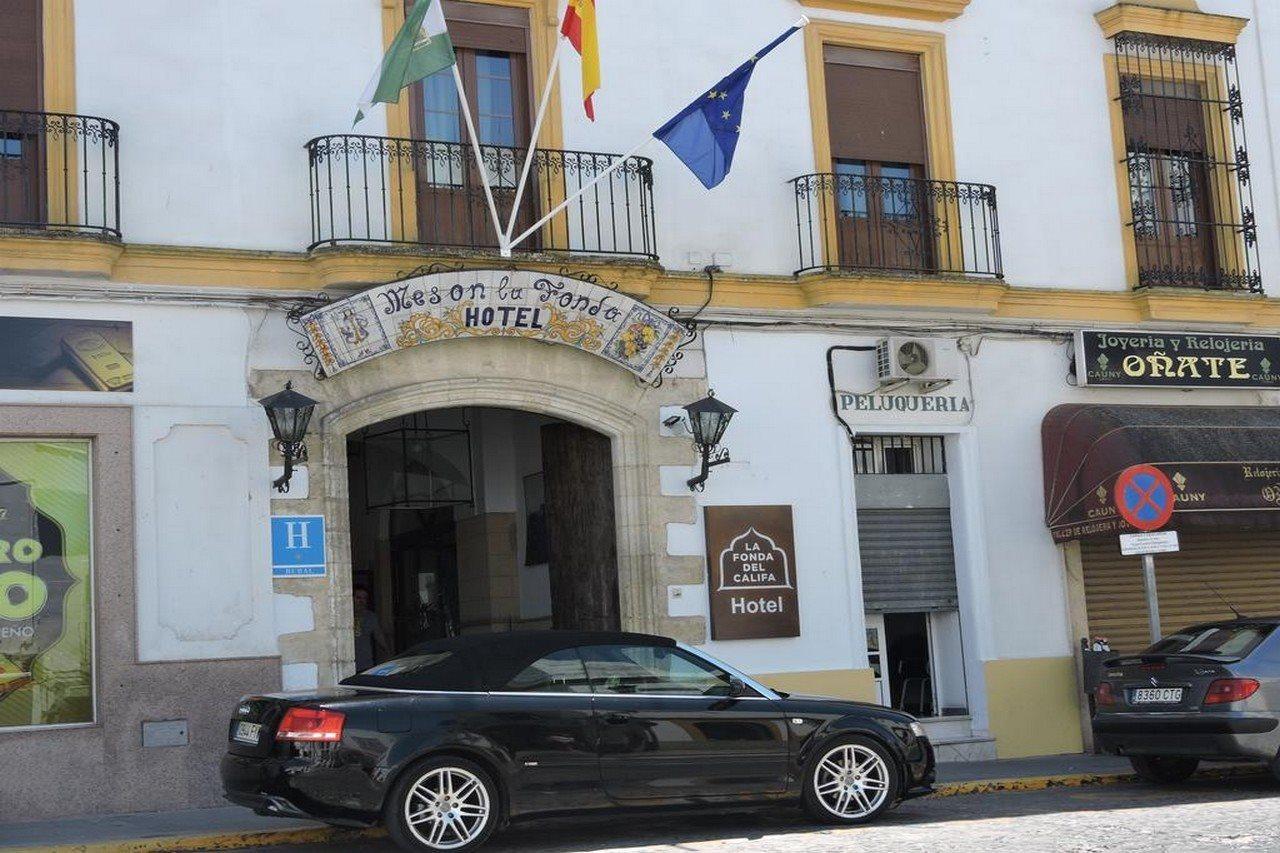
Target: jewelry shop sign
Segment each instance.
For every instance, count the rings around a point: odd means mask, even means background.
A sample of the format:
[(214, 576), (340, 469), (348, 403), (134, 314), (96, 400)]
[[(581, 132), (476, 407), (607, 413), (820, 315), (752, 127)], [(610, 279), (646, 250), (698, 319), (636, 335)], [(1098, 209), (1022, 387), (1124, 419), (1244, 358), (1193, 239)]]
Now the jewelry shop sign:
[(789, 505), (768, 506), (707, 506), (704, 511), (708, 568), (712, 639), (723, 640), (792, 637), (800, 636), (792, 509)]
[(1280, 388), (1280, 337), (1272, 336), (1171, 332), (1083, 330), (1076, 333), (1076, 371), (1079, 384), (1091, 386), (1179, 388)]
[(302, 324), (326, 375), (330, 376), (391, 352), (443, 340), (483, 337), (519, 338), (569, 346), (602, 357), (649, 382), (667, 366), (687, 330), (664, 313), (612, 289), (585, 280), (530, 270), (464, 270), (425, 274), (378, 286), (303, 315)]

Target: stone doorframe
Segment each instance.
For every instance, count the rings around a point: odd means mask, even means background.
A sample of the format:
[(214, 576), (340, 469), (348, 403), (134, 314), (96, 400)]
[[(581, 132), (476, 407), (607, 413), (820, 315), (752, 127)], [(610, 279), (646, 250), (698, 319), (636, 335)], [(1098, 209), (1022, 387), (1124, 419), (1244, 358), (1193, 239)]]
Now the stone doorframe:
[(349, 433), (390, 418), (424, 410), (464, 407), (492, 407), (523, 410), (576, 423), (611, 438), (621, 622), (624, 630), (666, 634), (689, 642), (705, 642), (705, 618), (667, 616), (667, 585), (703, 582), (703, 559), (667, 555), (666, 524), (694, 522), (696, 504), (690, 492), (663, 494), (662, 466), (690, 466), (694, 460), (688, 439), (660, 435), (660, 407), (685, 404), (707, 393), (704, 377), (670, 378), (659, 388), (638, 384), (630, 374), (597, 357), (573, 349), (508, 338), (454, 340), (397, 352), (319, 382), (306, 373), (275, 371), (254, 372), (254, 393), (269, 394), (289, 378), (297, 389), (320, 401), (308, 435), (310, 494), (306, 501), (273, 501), (273, 514), (323, 513), (327, 519), (327, 577), (310, 583), (288, 579), (276, 581), (277, 593), (313, 595), (314, 631), (281, 639), (284, 663), (316, 662), (320, 684), (331, 683), (352, 672), (351, 560), (346, 442)]

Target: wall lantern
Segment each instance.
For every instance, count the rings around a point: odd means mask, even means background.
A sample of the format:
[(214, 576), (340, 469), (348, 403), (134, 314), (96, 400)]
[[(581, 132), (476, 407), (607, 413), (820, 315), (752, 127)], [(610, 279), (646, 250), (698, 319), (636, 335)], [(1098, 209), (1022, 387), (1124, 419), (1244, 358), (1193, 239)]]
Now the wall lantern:
[(699, 474), (686, 482), (690, 489), (701, 491), (708, 477), (710, 468), (730, 461), (728, 449), (718, 447), (720, 440), (737, 410), (715, 398), (714, 391), (710, 391), (708, 396), (685, 407), (694, 444), (701, 457), (701, 469)]
[(266, 413), (278, 448), (284, 458), (284, 473), (273, 482), (273, 486), (279, 493), (288, 493), (294, 462), (307, 461), (307, 451), (304, 438), (317, 401), (293, 390), (291, 380), (282, 391), (259, 400)]

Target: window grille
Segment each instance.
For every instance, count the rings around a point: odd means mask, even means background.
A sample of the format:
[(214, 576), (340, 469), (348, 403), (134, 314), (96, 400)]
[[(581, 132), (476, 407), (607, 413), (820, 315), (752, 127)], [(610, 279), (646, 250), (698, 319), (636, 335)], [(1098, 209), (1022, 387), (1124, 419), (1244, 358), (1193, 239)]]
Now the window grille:
[(1118, 85), (1117, 99), (1123, 119), (1125, 149), (1123, 162), (1128, 176), (1132, 218), (1127, 224), (1133, 236), (1137, 258), (1138, 286), (1186, 287), (1261, 292), (1261, 281), (1239, 75), (1234, 45), (1122, 31), (1114, 37)]
[(881, 435), (863, 435), (855, 437), (854, 448), (855, 474), (883, 474), (894, 475), (917, 474), (946, 474), (945, 438), (941, 436)]

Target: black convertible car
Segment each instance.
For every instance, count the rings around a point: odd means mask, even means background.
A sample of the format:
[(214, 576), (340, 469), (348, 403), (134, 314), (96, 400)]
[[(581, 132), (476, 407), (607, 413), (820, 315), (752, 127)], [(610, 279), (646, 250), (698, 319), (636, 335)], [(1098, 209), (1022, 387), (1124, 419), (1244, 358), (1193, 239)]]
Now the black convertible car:
[(385, 823), (393, 839), (409, 850), (470, 850), (512, 819), (613, 808), (695, 806), (799, 799), (814, 818), (847, 825), (872, 820), (906, 798), (929, 793), (934, 776), (934, 752), (919, 723), (905, 714), (868, 704), (779, 694), (703, 654), (667, 638), (636, 634), (546, 631), (475, 635), (426, 643), (323, 692), (245, 697), (235, 709), (221, 771), (227, 798), (263, 814), (314, 818), (344, 826)]

